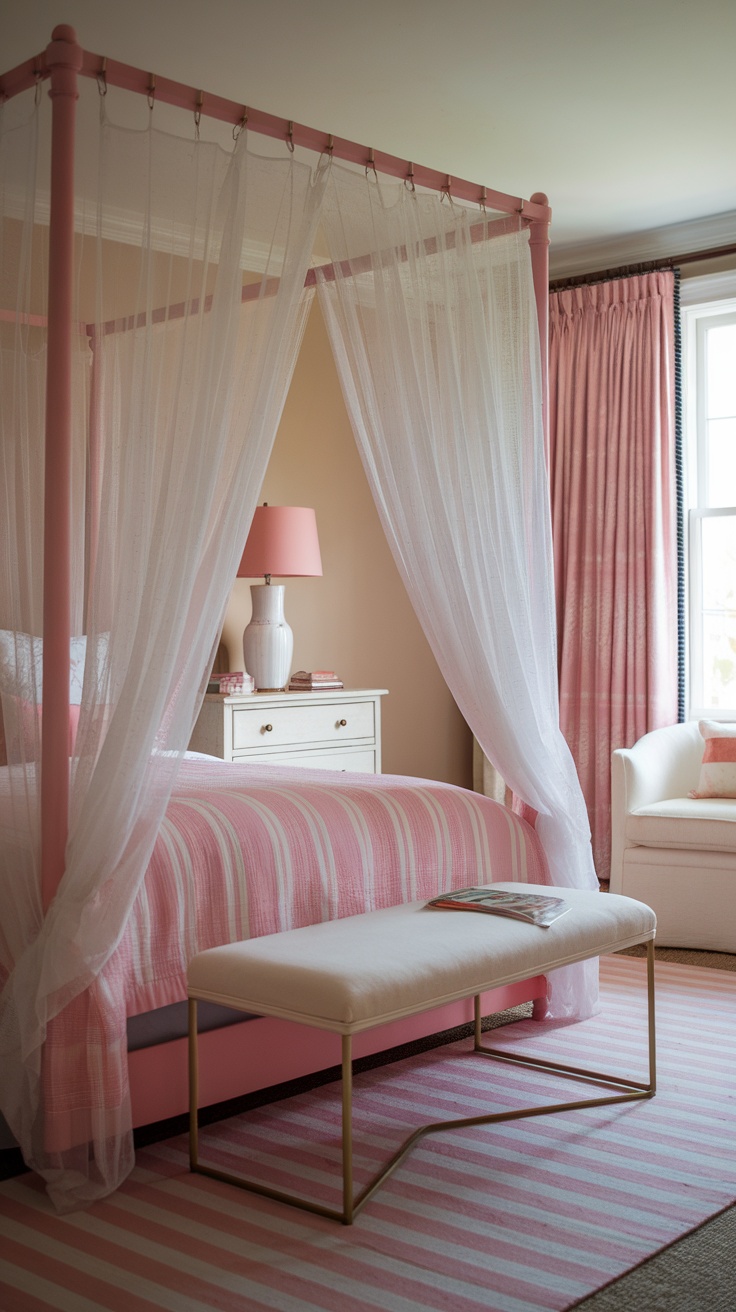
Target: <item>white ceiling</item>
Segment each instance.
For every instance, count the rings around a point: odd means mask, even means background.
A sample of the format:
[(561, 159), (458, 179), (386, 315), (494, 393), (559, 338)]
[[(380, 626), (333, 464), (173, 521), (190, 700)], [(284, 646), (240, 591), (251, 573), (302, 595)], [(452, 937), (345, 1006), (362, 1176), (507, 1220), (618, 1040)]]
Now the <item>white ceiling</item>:
[(736, 241), (736, 0), (414, 0), (24, 0), (6, 0), (0, 9), (0, 69), (7, 70), (44, 48), (56, 23), (72, 23), (84, 48), (510, 194), (548, 193), (553, 212), (552, 269), (561, 273)]

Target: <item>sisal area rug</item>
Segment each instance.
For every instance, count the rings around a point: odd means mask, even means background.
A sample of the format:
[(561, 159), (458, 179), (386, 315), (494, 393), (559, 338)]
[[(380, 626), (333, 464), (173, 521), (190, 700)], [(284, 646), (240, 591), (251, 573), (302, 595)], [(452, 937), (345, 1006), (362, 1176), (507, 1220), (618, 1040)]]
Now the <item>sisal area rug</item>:
[[(655, 1099), (434, 1135), (415, 1149), (349, 1228), (188, 1173), (186, 1137), (140, 1151), (134, 1173), (118, 1193), (87, 1211), (58, 1218), (29, 1174), (0, 1184), (0, 1307), (5, 1312), (67, 1312), (243, 1311), (320, 1312), (477, 1312), (537, 1312), (567, 1309), (728, 1206), (736, 1197), (736, 973), (657, 963), (658, 1094)], [(580, 1085), (473, 1057), (465, 1040), (358, 1076), (355, 1091), (356, 1172), (359, 1182), (370, 1175), (419, 1121), (581, 1096)], [(214, 1125), (201, 1133), (201, 1157), (229, 1170), (258, 1173), (278, 1187), (299, 1188), (318, 1200), (339, 1206), (339, 1085), (331, 1085)], [(645, 963), (620, 957), (602, 961), (602, 1013), (579, 1025), (544, 1027), (525, 1020), (490, 1035), (495, 1044), (640, 1078), (646, 1077)]]

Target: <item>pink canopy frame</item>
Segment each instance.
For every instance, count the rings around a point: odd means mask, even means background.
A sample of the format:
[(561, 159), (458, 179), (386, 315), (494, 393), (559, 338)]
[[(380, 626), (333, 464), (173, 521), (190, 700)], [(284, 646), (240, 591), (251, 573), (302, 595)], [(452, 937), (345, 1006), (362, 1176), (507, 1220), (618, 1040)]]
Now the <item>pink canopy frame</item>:
[(43, 907), (48, 908), (64, 872), (68, 825), (69, 785), (68, 731), (69, 717), (68, 655), (71, 636), (70, 579), (71, 512), (71, 413), (74, 208), (74, 144), (79, 75), (190, 110), (198, 120), (201, 114), (284, 141), (290, 148), (296, 145), (367, 167), (505, 214), (519, 216), (528, 227), (540, 340), (544, 433), (547, 442), (548, 262), (550, 211), (546, 195), (535, 192), (529, 201), (468, 182), (244, 106), (82, 50), (72, 26), (56, 26), (47, 50), (0, 77), (0, 94), (5, 100), (48, 79), (52, 108), (50, 243), (48, 283), (48, 352), (45, 435), (43, 718), (43, 765), (41, 785), (41, 867)]

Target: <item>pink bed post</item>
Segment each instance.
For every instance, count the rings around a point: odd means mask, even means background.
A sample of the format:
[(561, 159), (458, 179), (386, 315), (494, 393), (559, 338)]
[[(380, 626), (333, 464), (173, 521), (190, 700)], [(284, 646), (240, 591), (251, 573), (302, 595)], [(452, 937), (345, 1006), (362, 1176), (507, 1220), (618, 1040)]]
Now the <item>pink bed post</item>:
[(87, 548), (87, 580), (85, 602), (85, 631), (87, 631), (87, 600), (92, 594), (94, 578), (96, 572), (100, 525), (100, 494), (101, 476), (99, 436), (100, 424), (99, 416), (100, 398), (98, 339), (94, 325), (88, 323), (87, 328), (88, 340), (91, 353), (88, 451), (88, 494), (87, 515), (88, 519)]
[(530, 223), (530, 251), (537, 309), (540, 339), (540, 352), (542, 375), (542, 396), (545, 449), (549, 461), (548, 371), (549, 345), (549, 231), (550, 217), (548, 197), (543, 193), (535, 193), (529, 198), (532, 202), (548, 209), (545, 217), (532, 219)]
[(56, 26), (46, 52), (52, 103), (52, 138), (48, 297), (48, 344), (46, 393), (43, 622), (44, 626), (41, 803), (41, 878), (44, 910), (49, 906), (63, 874), (68, 827), (69, 771), (69, 673), (71, 624), (70, 551), (72, 390), (71, 386), (74, 241), (74, 144), (78, 71), (82, 69), (83, 53), (72, 26)]

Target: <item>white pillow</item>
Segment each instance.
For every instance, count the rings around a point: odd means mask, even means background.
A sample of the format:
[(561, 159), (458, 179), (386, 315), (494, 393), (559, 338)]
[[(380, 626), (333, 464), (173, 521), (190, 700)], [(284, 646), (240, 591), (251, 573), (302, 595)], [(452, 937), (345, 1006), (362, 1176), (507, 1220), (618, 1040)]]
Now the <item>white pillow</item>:
[[(43, 673), (43, 638), (5, 629), (0, 631), (0, 693), (20, 696), (31, 702), (42, 701)], [(77, 636), (70, 640), (70, 705), (81, 705), (87, 646), (87, 636)], [(97, 640), (97, 654), (98, 666), (106, 659), (109, 634), (102, 634)]]

